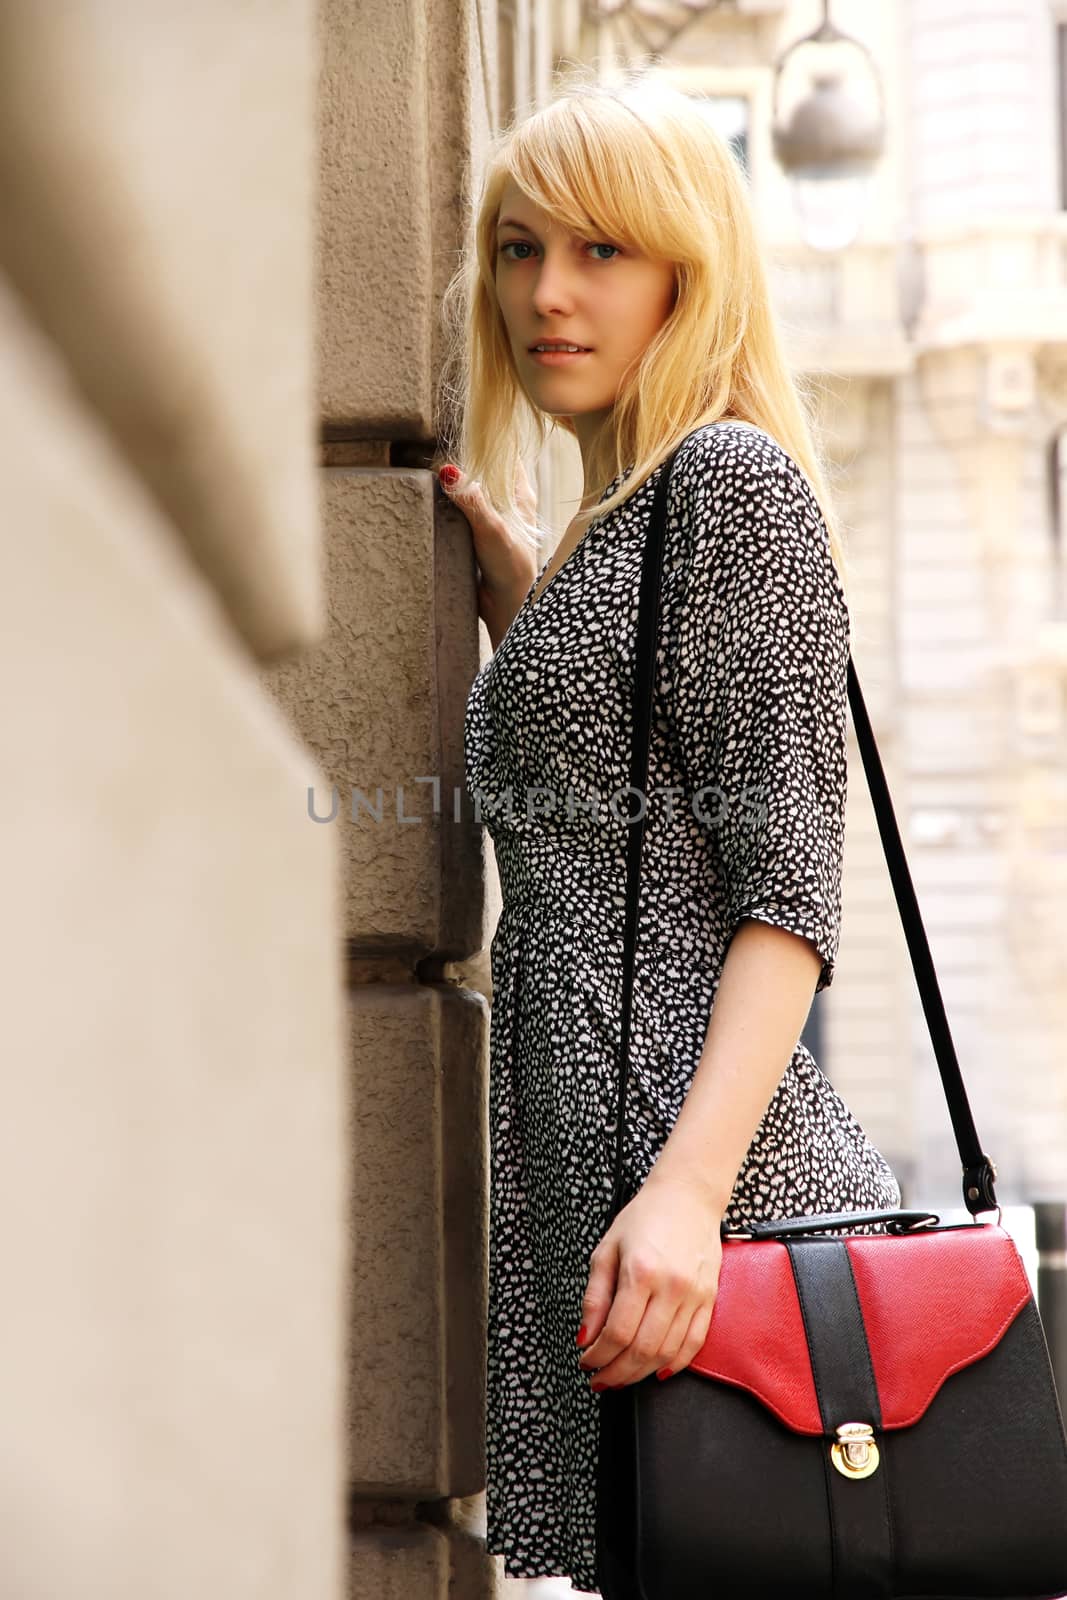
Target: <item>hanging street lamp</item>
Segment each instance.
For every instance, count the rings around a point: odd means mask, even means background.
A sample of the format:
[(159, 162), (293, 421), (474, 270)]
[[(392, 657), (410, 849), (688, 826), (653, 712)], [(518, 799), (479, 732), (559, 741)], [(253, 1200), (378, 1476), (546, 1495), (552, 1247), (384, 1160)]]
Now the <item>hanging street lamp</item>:
[[(882, 83), (870, 52), (862, 42), (843, 32), (829, 19), (829, 0), (823, 0), (823, 20), (817, 29), (793, 42), (783, 53), (775, 65), (772, 132), (775, 155), (791, 181), (803, 238), (813, 248), (826, 252), (842, 250), (855, 240), (867, 207), (870, 176), (886, 147)], [(784, 65), (798, 50), (829, 45), (853, 46), (867, 58), (875, 94), (857, 92), (842, 66), (823, 61), (812, 72), (813, 88), (797, 102), (787, 120), (779, 119), (779, 89)]]

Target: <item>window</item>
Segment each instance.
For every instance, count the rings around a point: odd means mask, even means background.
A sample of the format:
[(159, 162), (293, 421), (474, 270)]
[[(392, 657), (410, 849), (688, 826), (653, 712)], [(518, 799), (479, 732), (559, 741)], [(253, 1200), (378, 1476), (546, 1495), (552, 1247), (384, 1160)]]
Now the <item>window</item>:
[(690, 95), (705, 113), (717, 130), (730, 144), (746, 178), (750, 178), (749, 159), (749, 134), (750, 104), (747, 96), (731, 95), (697, 94)]

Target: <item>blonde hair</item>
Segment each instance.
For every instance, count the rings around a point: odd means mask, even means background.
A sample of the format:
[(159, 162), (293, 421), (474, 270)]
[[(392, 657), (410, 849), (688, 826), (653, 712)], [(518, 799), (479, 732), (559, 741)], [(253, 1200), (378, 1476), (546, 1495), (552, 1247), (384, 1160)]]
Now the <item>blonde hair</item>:
[(584, 237), (602, 237), (675, 265), (674, 306), (638, 361), (624, 375), (609, 419), (586, 464), (586, 481), (604, 488), (633, 463), (633, 471), (611, 497), (578, 513), (578, 527), (622, 504), (693, 429), (725, 418), (749, 423), (769, 433), (802, 469), (826, 522), (833, 560), (844, 583), (844, 550), (818, 441), (813, 384), (788, 369), (744, 178), (731, 148), (689, 95), (649, 76), (629, 76), (614, 86), (587, 80), (579, 66), (552, 101), (508, 128), (492, 142), (462, 261), (446, 289), (443, 304), (448, 339), (438, 432), (449, 459), (482, 484), (486, 496), (515, 532), (535, 544), (548, 529), (516, 504), (515, 481), (519, 458), (537, 457), (554, 428), (576, 435), (572, 421), (539, 411), (520, 384), (495, 290), (496, 227), (503, 191), (511, 181), (561, 225)]

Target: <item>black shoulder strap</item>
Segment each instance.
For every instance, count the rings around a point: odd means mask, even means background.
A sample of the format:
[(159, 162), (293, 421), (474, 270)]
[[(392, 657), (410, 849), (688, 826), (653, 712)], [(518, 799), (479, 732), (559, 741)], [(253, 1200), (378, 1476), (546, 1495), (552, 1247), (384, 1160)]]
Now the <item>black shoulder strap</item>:
[[(962, 1163), (964, 1203), (971, 1215), (998, 1207), (994, 1190), (996, 1168), (981, 1148), (953, 1044), (936, 974), (877, 747), (850, 653), (848, 664), (848, 694), (853, 720), (890, 873)], [(644, 837), (655, 658), (669, 482), (677, 450), (668, 457), (656, 485), (641, 574), (636, 652), (636, 677), (630, 786), (639, 799), (638, 816), (630, 823), (627, 844), (628, 877), (624, 941), (620, 1084), (617, 1124), (615, 1177), (611, 1216), (625, 1204), (622, 1163), (626, 1087), (629, 1074), (629, 1050), (642, 846)]]

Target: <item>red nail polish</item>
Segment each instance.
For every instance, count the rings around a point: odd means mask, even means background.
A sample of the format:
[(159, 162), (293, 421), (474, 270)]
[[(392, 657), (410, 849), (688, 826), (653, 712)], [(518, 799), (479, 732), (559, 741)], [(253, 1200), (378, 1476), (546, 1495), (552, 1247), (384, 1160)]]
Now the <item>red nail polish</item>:
[(461, 475), (460, 470), (454, 465), (448, 464), (441, 468), (439, 474), (439, 480), (446, 489), (451, 489), (456, 483)]
[(582, 1323), (577, 1335), (577, 1344), (580, 1348), (584, 1344), (587, 1331), (586, 1325)]
[(600, 1392), (610, 1387), (608, 1384), (601, 1382), (594, 1382), (591, 1383), (591, 1390), (594, 1392)]
[(656, 1375), (658, 1379), (662, 1380), (671, 1375), (671, 1370), (668, 1366), (659, 1370)]

